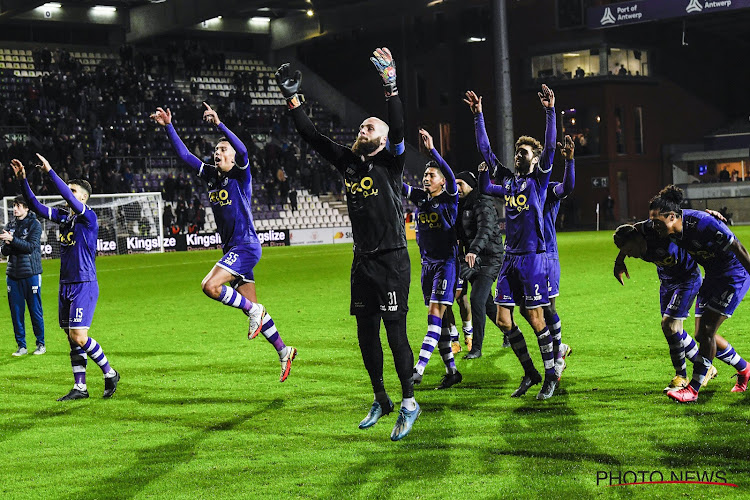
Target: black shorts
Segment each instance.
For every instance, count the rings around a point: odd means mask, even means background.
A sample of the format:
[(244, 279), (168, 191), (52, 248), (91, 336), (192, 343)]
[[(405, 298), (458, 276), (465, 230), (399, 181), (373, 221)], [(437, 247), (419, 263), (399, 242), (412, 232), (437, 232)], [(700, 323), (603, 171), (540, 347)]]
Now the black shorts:
[(409, 257), (407, 249), (403, 248), (374, 254), (360, 255), (355, 254), (352, 265), (351, 274), (351, 292), (350, 315), (367, 315), (380, 314), (383, 319), (394, 319), (406, 314), (408, 310), (408, 298), (411, 274)]

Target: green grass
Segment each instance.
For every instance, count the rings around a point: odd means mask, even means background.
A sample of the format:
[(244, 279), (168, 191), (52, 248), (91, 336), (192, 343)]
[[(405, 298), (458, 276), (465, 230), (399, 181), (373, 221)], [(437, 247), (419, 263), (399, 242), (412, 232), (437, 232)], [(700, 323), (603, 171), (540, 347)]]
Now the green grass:
[[(370, 386), (357, 345), (354, 320), (348, 315), (351, 248), (345, 245), (266, 249), (256, 274), (260, 299), (274, 318), (285, 341), (300, 350), (289, 380), (280, 385), (278, 357), (263, 337), (247, 342), (244, 315), (204, 297), (198, 284), (221, 254), (215, 251), (109, 257), (98, 260), (101, 295), (91, 332), (124, 378), (112, 400), (100, 399), (103, 383), (98, 367), (89, 363), (89, 400), (64, 403), (54, 401), (72, 386), (67, 343), (57, 324), (57, 261), (46, 262), (43, 286), (48, 352), (45, 356), (10, 357), (15, 347), (7, 305), (0, 307), (0, 322), (5, 332), (0, 342), (0, 497), (5, 498), (405, 498), (507, 498), (678, 497), (748, 498), (750, 487), (750, 394), (730, 394), (732, 369), (718, 361), (719, 377), (702, 391), (698, 405), (677, 405), (660, 392), (673, 375), (665, 341), (659, 327), (658, 284), (653, 265), (628, 261), (631, 278), (622, 288), (611, 275), (615, 253), (610, 233), (561, 233), (562, 295), (558, 302), (564, 340), (575, 348), (557, 395), (546, 403), (534, 400), (535, 388), (519, 400), (508, 397), (521, 378), (520, 366), (510, 349), (502, 349), (499, 331), (489, 324), (482, 359), (457, 362), (465, 381), (448, 391), (433, 391), (444, 372), (439, 357), (434, 356), (416, 396), (424, 410), (411, 435), (397, 444), (388, 440), (395, 414), (365, 432), (356, 428), (371, 404)], [(597, 471), (629, 471), (674, 471), (720, 472), (739, 488), (677, 484), (609, 487), (597, 483)], [(418, 350), (426, 328), (426, 313), (419, 289), (419, 260), (412, 244), (412, 281), (408, 327), (412, 348)], [(745, 303), (721, 330), (741, 354), (750, 357), (750, 312)], [(398, 381), (386, 346), (386, 386), (394, 400), (399, 401)], [(540, 365), (535, 340), (527, 324), (521, 324), (534, 359)], [(750, 243), (750, 228), (737, 228), (740, 238)]]

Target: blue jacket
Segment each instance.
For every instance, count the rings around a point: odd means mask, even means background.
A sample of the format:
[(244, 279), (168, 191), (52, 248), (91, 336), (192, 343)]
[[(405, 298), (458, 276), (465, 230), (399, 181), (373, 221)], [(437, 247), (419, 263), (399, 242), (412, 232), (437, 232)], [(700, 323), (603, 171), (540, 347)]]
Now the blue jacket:
[(9, 257), (6, 272), (7, 276), (15, 280), (27, 278), (42, 273), (40, 240), (42, 227), (35, 214), (31, 210), (23, 220), (13, 220), (5, 228), (14, 235), (12, 242), (3, 245), (0, 249), (3, 255)]

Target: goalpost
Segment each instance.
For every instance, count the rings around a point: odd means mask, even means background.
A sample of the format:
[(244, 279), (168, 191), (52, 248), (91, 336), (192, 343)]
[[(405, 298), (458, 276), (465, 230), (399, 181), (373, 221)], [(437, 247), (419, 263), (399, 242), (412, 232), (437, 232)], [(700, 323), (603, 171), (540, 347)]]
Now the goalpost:
[[(146, 192), (142, 193), (100, 194), (91, 195), (87, 204), (97, 214), (99, 226), (97, 245), (97, 255), (105, 255), (160, 252), (164, 252), (163, 215), (163, 200), (160, 192)], [(60, 254), (59, 233), (58, 224), (38, 216), (42, 226), (41, 245), (43, 258), (59, 258)], [(36, 196), (42, 204), (52, 207), (61, 208), (67, 204), (60, 195), (54, 196)], [(3, 224), (7, 225), (13, 216), (13, 201), (15, 197), (3, 197)]]

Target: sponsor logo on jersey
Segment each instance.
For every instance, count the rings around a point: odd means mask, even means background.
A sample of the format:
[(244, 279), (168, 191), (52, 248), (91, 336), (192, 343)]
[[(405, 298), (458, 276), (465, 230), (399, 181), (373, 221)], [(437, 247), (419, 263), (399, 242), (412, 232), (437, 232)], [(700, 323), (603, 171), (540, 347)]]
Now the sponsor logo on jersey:
[(530, 205), (528, 205), (528, 199), (526, 195), (521, 194), (517, 195), (505, 195), (505, 205), (511, 209), (514, 209), (520, 212), (524, 210), (530, 210)]
[(215, 191), (209, 191), (209, 197), (210, 203), (214, 205), (227, 206), (232, 204), (232, 200), (229, 199), (229, 195), (228, 190), (222, 189)]
[(371, 176), (366, 176), (359, 181), (351, 182), (345, 179), (346, 189), (347, 187), (347, 192), (353, 195), (360, 193), (366, 198), (370, 196), (377, 196), (379, 191), (374, 186), (374, 182)]

